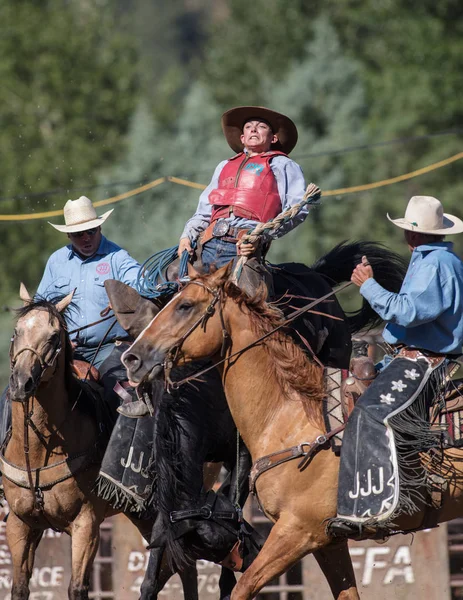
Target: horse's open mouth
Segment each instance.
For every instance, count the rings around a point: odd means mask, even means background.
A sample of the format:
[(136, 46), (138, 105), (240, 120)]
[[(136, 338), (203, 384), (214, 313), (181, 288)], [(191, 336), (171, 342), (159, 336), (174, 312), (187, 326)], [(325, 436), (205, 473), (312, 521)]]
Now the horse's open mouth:
[(142, 390), (142, 388), (146, 388), (151, 387), (151, 382), (160, 377), (164, 371), (164, 366), (162, 363), (158, 363), (153, 366), (151, 370), (147, 372), (139, 382), (135, 382), (129, 379), (129, 384), (142, 394), (146, 389)]

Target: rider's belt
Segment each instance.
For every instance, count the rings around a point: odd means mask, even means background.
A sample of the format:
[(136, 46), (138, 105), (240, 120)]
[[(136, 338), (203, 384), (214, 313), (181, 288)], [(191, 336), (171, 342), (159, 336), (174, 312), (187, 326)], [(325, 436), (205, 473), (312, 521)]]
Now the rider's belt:
[(394, 348), (397, 352), (396, 356), (415, 360), (423, 357), (427, 359), (434, 367), (438, 365), (446, 358), (451, 359), (452, 355), (447, 354), (443, 353), (437, 353), (433, 352), (423, 349), (419, 349), (410, 347), (403, 345), (399, 345)]
[(236, 243), (250, 230), (234, 227), (230, 227), (226, 220), (214, 220), (201, 235), (200, 239), (202, 246), (213, 238), (216, 238), (227, 242)]

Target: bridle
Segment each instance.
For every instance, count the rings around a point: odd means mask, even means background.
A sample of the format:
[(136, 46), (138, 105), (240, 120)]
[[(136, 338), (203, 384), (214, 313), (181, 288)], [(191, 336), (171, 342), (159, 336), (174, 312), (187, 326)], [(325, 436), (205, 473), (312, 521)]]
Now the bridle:
[[(33, 480), (32, 471), (30, 460), (29, 433), (29, 426), (43, 443), (44, 439), (42, 434), (35, 425), (32, 419), (34, 411), (33, 407), (29, 411), (30, 396), (23, 400), (18, 400), (12, 397), (12, 401), (22, 402), (24, 414), (24, 449), (26, 468), (29, 483), (29, 487), (33, 496), (34, 508), (40, 513), (47, 523), (49, 527), (56, 531), (58, 531), (49, 521), (44, 513), (44, 498), (42, 489), (35, 484)], [(60, 331), (58, 342), (54, 348), (51, 357), (47, 362), (43, 357), (36, 349), (30, 346), (26, 346), (22, 348), (15, 354), (13, 355), (15, 335), (11, 338), (10, 349), (10, 367), (13, 370), (19, 356), (26, 351), (31, 353), (37, 357), (41, 368), (41, 371), (37, 381), (41, 381), (43, 374), (51, 367), (55, 367), (51, 378), (56, 374), (57, 364), (57, 359), (61, 352), (62, 348), (62, 335)]]
[[(199, 280), (191, 280), (185, 284), (183, 289), (189, 285), (199, 285), (213, 296), (212, 300), (203, 313), (181, 337), (178, 341), (169, 348), (162, 364), (165, 375), (165, 387), (167, 391), (178, 390), (181, 385), (196, 379), (220, 365), (256, 346), (262, 341), (283, 328), (306, 312), (310, 312), (312, 308), (348, 287), (352, 285), (352, 282), (347, 282), (336, 289), (313, 301), (307, 305), (294, 311), (283, 319), (281, 323), (246, 346), (232, 354), (225, 356), (231, 337), (226, 327), (223, 315), (224, 297), (223, 287), (213, 289)], [(179, 381), (171, 381), (170, 374), (172, 368), (176, 365), (183, 345), (187, 338), (200, 326), (205, 331), (208, 319), (214, 315), (216, 304), (218, 304), (222, 330), (222, 337), (221, 360)], [(329, 318), (343, 320), (335, 316), (324, 313), (317, 313)], [(319, 362), (315, 354), (309, 346), (310, 351), (315, 361)]]
[(51, 367), (55, 367), (53, 374), (55, 373), (57, 367), (56, 364), (57, 359), (62, 349), (61, 334), (58, 342), (54, 348), (50, 360), (46, 361), (36, 349), (30, 346), (26, 346), (22, 348), (15, 354), (13, 355), (15, 335), (11, 339), (9, 355), (10, 355), (10, 368), (13, 370), (19, 356), (26, 351), (30, 352), (35, 355), (38, 359), (41, 369), (40, 375), (38, 379), (39, 381), (41, 379), (45, 371)]
[(224, 296), (222, 288), (213, 289), (200, 281), (192, 280), (185, 284), (184, 288), (190, 285), (198, 285), (204, 289), (212, 295), (212, 299), (205, 310), (175, 344), (170, 347), (167, 352), (162, 365), (165, 373), (166, 389), (178, 389), (180, 383), (171, 381), (170, 375), (172, 368), (177, 364), (183, 344), (194, 331), (199, 327), (205, 332), (208, 320), (215, 314), (216, 305), (218, 305), (222, 331), (222, 339), (221, 356), (224, 357), (230, 340), (230, 335), (226, 328), (223, 315)]

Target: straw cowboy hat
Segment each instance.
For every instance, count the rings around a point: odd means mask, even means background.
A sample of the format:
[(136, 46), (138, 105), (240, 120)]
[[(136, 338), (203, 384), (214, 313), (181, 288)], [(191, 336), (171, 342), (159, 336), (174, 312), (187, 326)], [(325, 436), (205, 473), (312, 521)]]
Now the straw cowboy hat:
[(70, 233), (75, 233), (85, 231), (102, 225), (110, 215), (114, 209), (110, 210), (98, 217), (94, 207), (90, 199), (82, 195), (78, 200), (68, 200), (64, 207), (64, 215), (65, 225), (57, 225), (50, 223), (54, 228), (61, 232)]
[(288, 154), (292, 151), (297, 142), (298, 136), (297, 128), (291, 119), (284, 115), (264, 107), (254, 106), (243, 106), (233, 108), (225, 112), (222, 116), (222, 128), (226, 139), (230, 147), (237, 153), (243, 152), (243, 146), (240, 139), (242, 134), (244, 125), (248, 120), (257, 119), (266, 121), (271, 126), (273, 133), (278, 136), (278, 142), (272, 145), (272, 150), (278, 150)]
[(439, 200), (430, 196), (415, 196), (410, 199), (407, 207), (404, 218), (392, 219), (387, 213), (387, 218), (398, 227), (407, 230), (426, 234), (439, 235), (446, 235), (455, 234), (463, 232), (463, 221), (457, 217), (443, 212), (443, 206)]

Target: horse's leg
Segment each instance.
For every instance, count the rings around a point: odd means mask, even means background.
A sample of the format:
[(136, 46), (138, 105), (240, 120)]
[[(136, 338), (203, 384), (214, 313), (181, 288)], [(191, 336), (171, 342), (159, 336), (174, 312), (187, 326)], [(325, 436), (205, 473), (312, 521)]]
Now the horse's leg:
[[(156, 547), (151, 549), (147, 568), (141, 588), (140, 600), (153, 600), (157, 598), (159, 593), (164, 587), (169, 579), (174, 574), (174, 570), (169, 566), (164, 546), (162, 547)], [(198, 600), (198, 593), (197, 572), (196, 565), (191, 565), (177, 572), (182, 582), (185, 600)]]
[(150, 552), (148, 564), (140, 591), (140, 600), (153, 600), (157, 598), (159, 593), (162, 589), (167, 581), (173, 573), (166, 563), (166, 561), (162, 561), (165, 549), (165, 546), (152, 548)]
[(308, 525), (288, 516), (287, 518), (281, 518), (273, 527), (262, 549), (253, 562), (238, 581), (231, 595), (232, 600), (247, 600), (255, 597), (261, 589), (273, 579), (286, 571), (296, 562), (311, 552), (318, 550), (328, 543), (328, 538), (322, 529), (314, 523), (312, 528), (308, 530)]
[(100, 536), (99, 526), (101, 521), (96, 516), (92, 509), (80, 514), (72, 523), (71, 536), (72, 562), (72, 574), (69, 586), (68, 593), (70, 600), (87, 600), (90, 581), (90, 572), (98, 548)]
[(236, 578), (234, 572), (229, 569), (225, 567), (222, 567), (219, 582), (220, 596), (220, 600), (228, 600), (236, 584)]
[(357, 589), (353, 567), (348, 548), (347, 540), (340, 543), (330, 544), (314, 552), (314, 556), (323, 572), (330, 586), (333, 596), (337, 600), (358, 600), (359, 597)]
[(196, 564), (184, 567), (183, 569), (179, 571), (179, 575), (181, 579), (183, 587), (184, 595), (185, 600), (198, 600), (199, 597), (198, 592), (198, 575), (197, 571)]
[(44, 532), (40, 530), (33, 530), (13, 513), (9, 512), (6, 528), (7, 541), (11, 552), (13, 565), (13, 582), (11, 596), (11, 600), (26, 600), (29, 596), (29, 581), (32, 574), (33, 567), (36, 548)]

